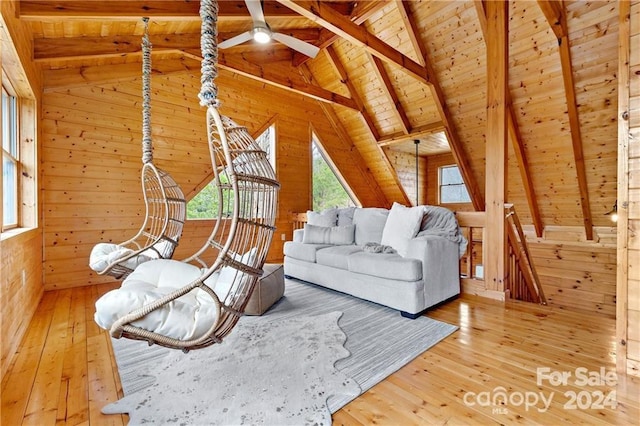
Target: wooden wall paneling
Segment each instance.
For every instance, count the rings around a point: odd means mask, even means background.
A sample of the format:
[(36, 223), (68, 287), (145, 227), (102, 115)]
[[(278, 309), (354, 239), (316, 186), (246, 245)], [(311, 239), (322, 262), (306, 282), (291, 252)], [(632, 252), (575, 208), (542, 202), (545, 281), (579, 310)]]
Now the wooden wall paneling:
[(3, 234), (0, 240), (0, 256), (2, 264), (0, 268), (0, 302), (3, 306), (0, 316), (0, 380), (4, 379), (8, 367), (43, 294), (42, 263), (42, 237), (41, 219), (39, 215), (39, 178), (37, 168), (39, 161), (39, 105), (42, 87), (42, 77), (40, 69), (31, 62), (32, 40), (27, 26), (16, 18), (17, 1), (0, 1), (1, 26), (0, 33), (0, 62), (18, 97), (22, 99), (21, 154), (25, 160), (25, 167), (22, 171), (24, 180), (20, 192), (22, 226), (30, 228), (11, 235)]
[(2, 240), (0, 248), (4, 254), (11, 254), (2, 256), (1, 279), (2, 290), (0, 297), (3, 308), (0, 315), (1, 366), (0, 377), (4, 377), (6, 371), (34, 313), (43, 293), (42, 277), (43, 273), (42, 260), (42, 234), (39, 228)]
[(638, 206), (640, 198), (640, 180), (636, 178), (640, 165), (640, 140), (637, 136), (640, 132), (640, 91), (638, 91), (640, 76), (630, 71), (640, 69), (640, 56), (636, 47), (640, 38), (640, 4), (625, 2), (620, 7), (619, 19), (618, 122), (618, 266), (617, 291), (618, 297), (616, 347), (616, 366), (618, 372), (640, 377), (640, 357), (638, 350), (640, 339), (640, 313), (638, 297), (640, 286), (640, 275), (638, 265), (640, 257), (640, 240), (637, 236), (640, 229), (640, 216)]
[(393, 150), (385, 146), (383, 150), (393, 167), (404, 190), (410, 202), (410, 205), (416, 205), (427, 204), (429, 189), (427, 186), (427, 158), (423, 157), (418, 157), (418, 175), (417, 179), (418, 185), (418, 199), (416, 204), (416, 158), (415, 154), (411, 154), (404, 152)]
[[(94, 244), (101, 241), (117, 242), (128, 238), (135, 233), (141, 224), (144, 207), (139, 179), (141, 166), (140, 87), (138, 80), (109, 86), (84, 86), (45, 94), (43, 113), (45, 117), (43, 181), (51, 184), (51, 190), (45, 192), (45, 279), (47, 288), (60, 288), (104, 282), (108, 279), (95, 276), (88, 268), (88, 255)], [(167, 77), (153, 78), (152, 87), (160, 97), (152, 102), (152, 129), (158, 166), (168, 170), (185, 190), (200, 162), (202, 168), (210, 171), (209, 158), (206, 145), (204, 114), (197, 105), (195, 87), (190, 107), (183, 92), (196, 83), (184, 78), (174, 100), (162, 93), (171, 91), (171, 84), (167, 85)], [(200, 152), (195, 155), (184, 155), (184, 143), (190, 152)], [(99, 218), (103, 218), (101, 230), (95, 229)], [(174, 173), (177, 167), (183, 167), (184, 173)], [(203, 177), (197, 177), (192, 184), (199, 183)], [(178, 157), (182, 161), (170, 161)]]
[(617, 262), (615, 245), (586, 242), (579, 243), (551, 241), (540, 239), (528, 241), (529, 245), (539, 277), (549, 305), (570, 309), (586, 310), (614, 318), (616, 307), (616, 272)]

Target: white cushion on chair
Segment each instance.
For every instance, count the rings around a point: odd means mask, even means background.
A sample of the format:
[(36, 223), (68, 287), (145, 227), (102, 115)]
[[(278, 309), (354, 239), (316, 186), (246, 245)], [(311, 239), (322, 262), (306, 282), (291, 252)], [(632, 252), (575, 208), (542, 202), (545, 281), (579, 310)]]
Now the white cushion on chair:
[[(89, 265), (91, 269), (97, 272), (102, 272), (113, 262), (124, 256), (131, 254), (133, 250), (111, 243), (99, 243), (94, 246), (90, 255)], [(139, 265), (150, 260), (159, 258), (156, 251), (149, 249), (138, 255), (133, 257), (122, 263), (123, 266), (133, 270)]]
[[(100, 327), (109, 330), (114, 322), (123, 316), (199, 278), (203, 271), (196, 266), (174, 260), (159, 259), (143, 263), (123, 281), (122, 286), (103, 295), (96, 303), (95, 321)], [(212, 325), (216, 318), (215, 304), (207, 293), (198, 288), (150, 313), (145, 317), (133, 323), (133, 325), (176, 339), (189, 339), (203, 335)], [(215, 290), (215, 282), (219, 276), (217, 272), (204, 282)]]

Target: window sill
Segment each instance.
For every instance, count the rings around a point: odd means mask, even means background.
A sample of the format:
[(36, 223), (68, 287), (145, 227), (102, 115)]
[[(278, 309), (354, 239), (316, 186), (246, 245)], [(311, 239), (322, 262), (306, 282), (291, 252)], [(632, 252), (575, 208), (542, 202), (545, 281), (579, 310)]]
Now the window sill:
[(24, 227), (20, 228), (17, 228), (11, 229), (0, 234), (0, 241), (4, 241), (17, 236), (36, 229), (37, 228), (29, 228)]

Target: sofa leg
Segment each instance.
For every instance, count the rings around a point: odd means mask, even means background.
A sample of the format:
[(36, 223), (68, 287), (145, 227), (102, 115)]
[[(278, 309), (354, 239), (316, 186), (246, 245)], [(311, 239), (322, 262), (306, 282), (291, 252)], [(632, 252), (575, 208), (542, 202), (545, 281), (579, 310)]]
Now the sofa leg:
[(407, 318), (411, 319), (415, 319), (421, 316), (422, 314), (422, 312), (416, 313), (410, 313), (403, 311), (401, 311), (401, 316)]

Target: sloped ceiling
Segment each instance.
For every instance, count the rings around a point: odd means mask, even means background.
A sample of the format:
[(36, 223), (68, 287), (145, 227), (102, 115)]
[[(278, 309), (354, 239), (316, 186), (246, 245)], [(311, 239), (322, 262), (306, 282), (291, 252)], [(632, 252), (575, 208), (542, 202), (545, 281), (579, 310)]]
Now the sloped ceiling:
[[(263, 2), (267, 21), (273, 29), (299, 37), (323, 48), (318, 56), (311, 60), (277, 43), (259, 47), (251, 42), (219, 52), (221, 72), (233, 73), (320, 100), (332, 108), (388, 200), (410, 203), (381, 147), (403, 150), (417, 138), (429, 143), (421, 144), (421, 156), (443, 152), (442, 140), (447, 141), (481, 210), (484, 197), (487, 70), (484, 7), (481, 1), (306, 2), (281, 0)], [(508, 202), (515, 204), (522, 222), (540, 227), (554, 225), (584, 226), (588, 235), (590, 226), (611, 226), (606, 215), (616, 200), (617, 118), (617, 2), (613, 1), (511, 1), (509, 23), (510, 143), (508, 165)], [(199, 33), (198, 1), (46, 1), (22, 0), (19, 9), (20, 19), (29, 23), (34, 39), (34, 58), (43, 68), (45, 90), (112, 79), (129, 78), (138, 70), (141, 59), (139, 41), (143, 28), (140, 16), (149, 16), (156, 72), (166, 74), (177, 71), (198, 73)], [(251, 28), (251, 21), (244, 2), (220, 1), (219, 37), (221, 41)]]

